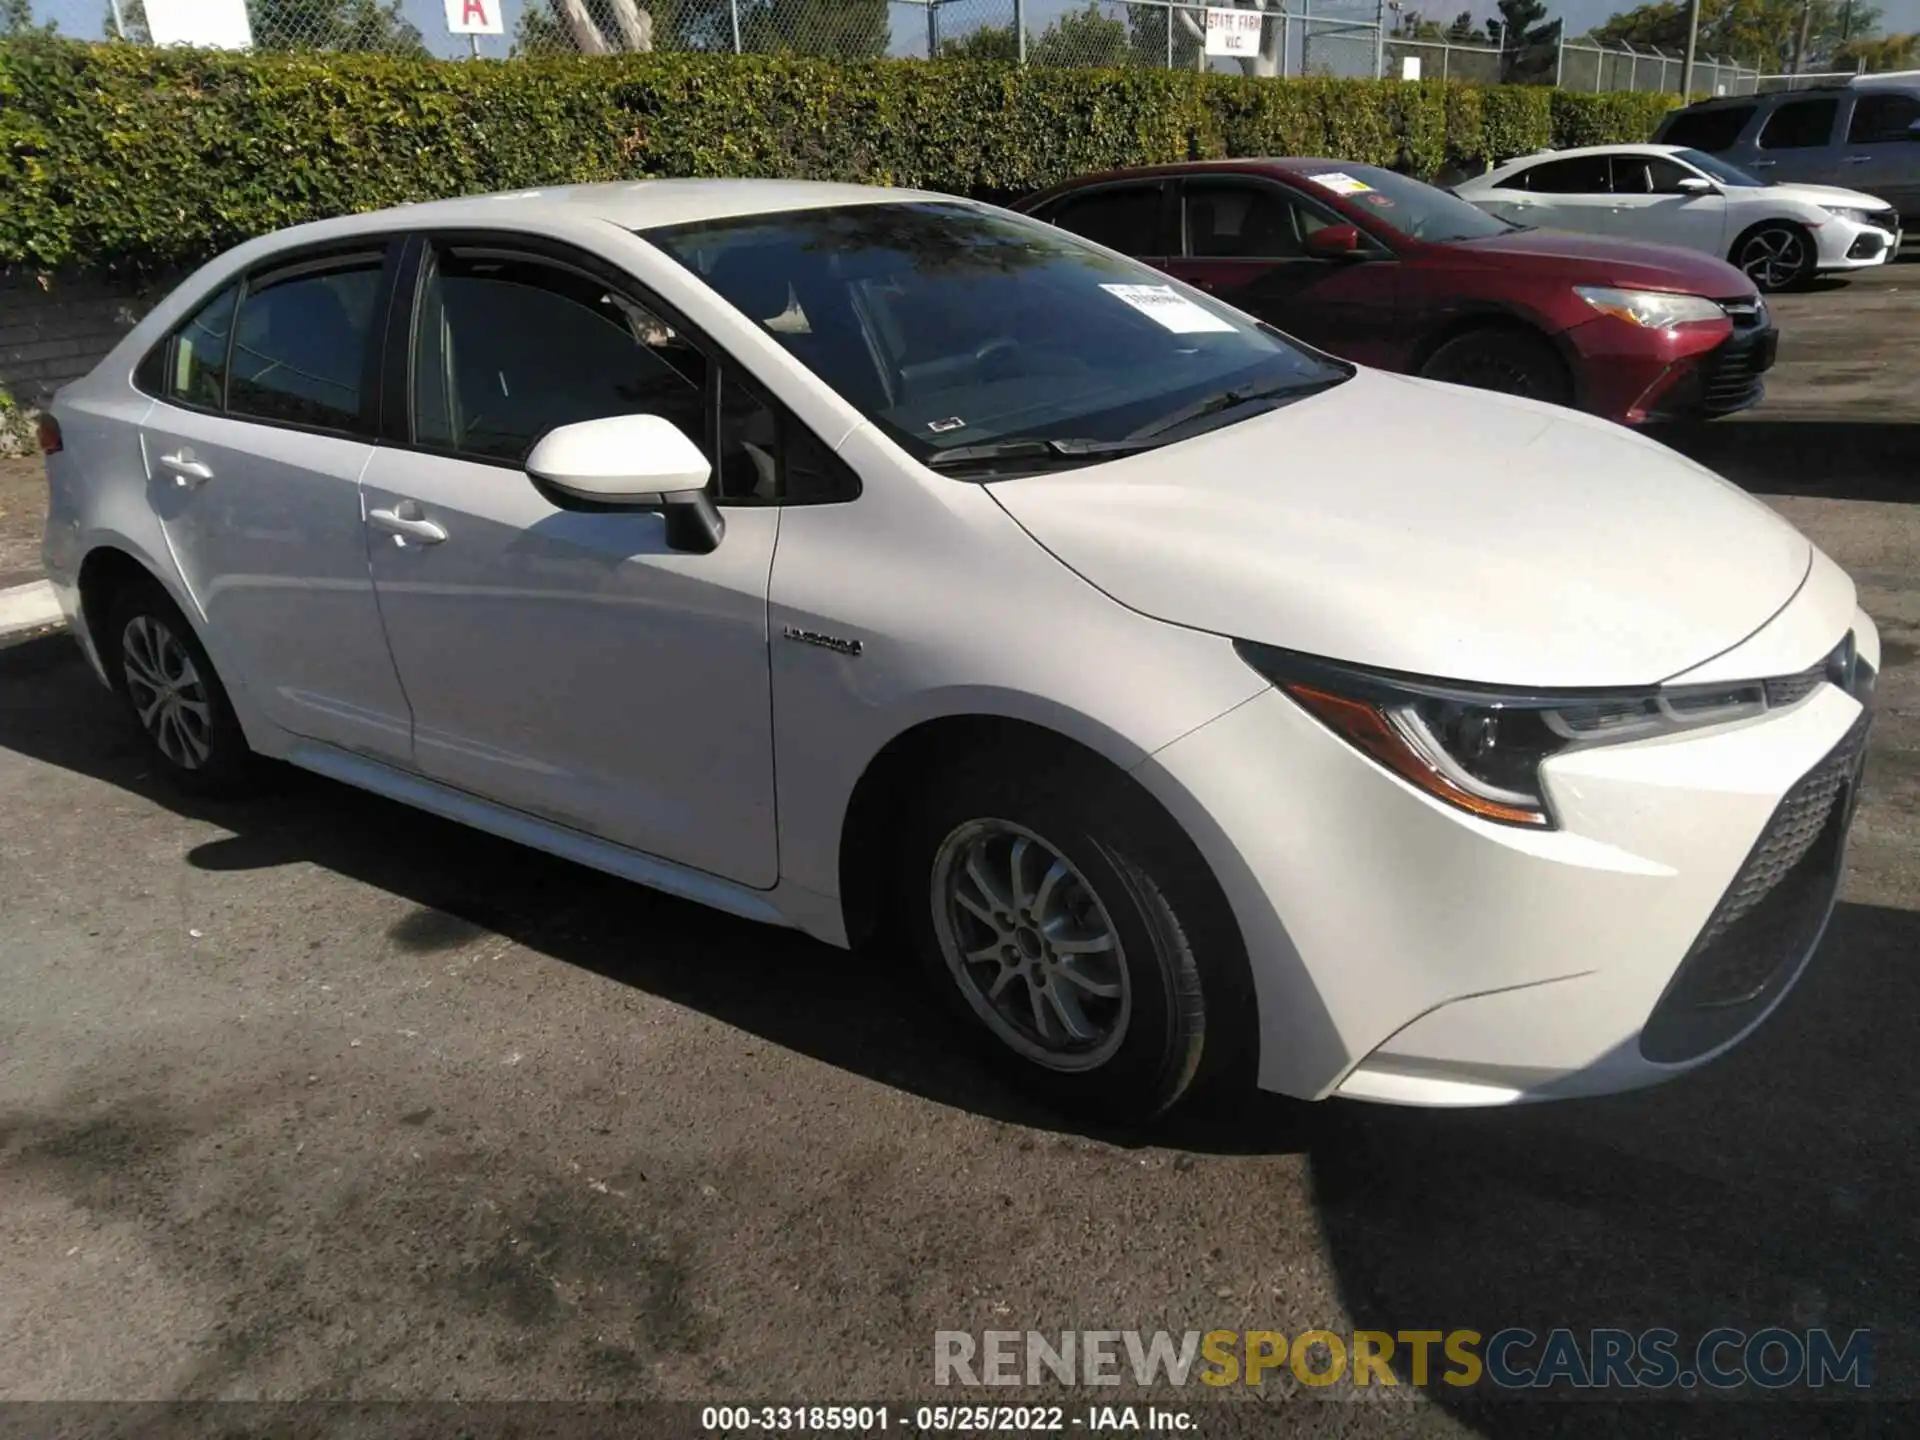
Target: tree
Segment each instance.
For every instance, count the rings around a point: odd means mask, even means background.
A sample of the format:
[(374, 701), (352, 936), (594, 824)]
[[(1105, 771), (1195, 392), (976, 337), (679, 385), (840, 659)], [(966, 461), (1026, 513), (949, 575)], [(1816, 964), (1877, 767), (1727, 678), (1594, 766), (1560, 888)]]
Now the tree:
[[(1207, 64), (1203, 34), (1197, 34), (1191, 26), (1170, 22), (1170, 11), (1166, 7), (1129, 5), (1127, 16), (1128, 40), (1135, 64), (1151, 68), (1170, 68), (1204, 70)], [(1168, 31), (1172, 30), (1170, 48)]]
[[(103, 24), (103, 36), (110, 41), (126, 41), (139, 44), (151, 44), (145, 13), (143, 0), (121, 0), (117, 16), (114, 4), (109, 0)], [(120, 20), (123, 16), (126, 30), (121, 29)]]
[(1505, 51), (1502, 60), (1503, 79), (1509, 83), (1539, 83), (1551, 76), (1554, 68), (1554, 50), (1561, 38), (1562, 22), (1556, 19), (1548, 21), (1544, 0), (1499, 0), (1500, 26), (1489, 22), (1489, 37), (1497, 35), (1504, 41)]
[(1088, 0), (1084, 8), (1063, 13), (1036, 38), (1029, 48), (1029, 61), (1036, 65), (1069, 68), (1121, 68), (1128, 64), (1131, 52), (1127, 27), (1122, 20), (1105, 16), (1096, 0)]
[[(552, 0), (544, 7), (530, 0), (515, 31), (515, 50), (522, 53), (572, 50), (587, 53), (663, 49), (725, 52), (734, 49), (735, 9), (725, 0)], [(891, 35), (886, 0), (737, 0), (738, 37), (741, 50), (754, 53), (785, 53), (847, 59), (873, 58), (885, 53)]]
[(1483, 38), (1475, 22), (1471, 11), (1461, 11), (1447, 29), (1446, 38), (1454, 44), (1468, 45), (1480, 43)]
[(942, 39), (940, 46), (940, 58), (972, 61), (1014, 63), (1019, 59), (1018, 41), (1013, 26), (1009, 24), (1002, 26), (982, 26), (963, 36)]
[(51, 36), (57, 32), (58, 21), (52, 21), (42, 24), (35, 22), (32, 13), (31, 0), (0, 0), (0, 36)]
[(402, 0), (249, 0), (248, 11), (254, 47), (263, 50), (314, 49), (342, 51), (379, 51), (401, 53), (426, 53), (422, 33), (402, 14)]
[[(1804, 60), (1812, 68), (1825, 68), (1842, 44), (1867, 43), (1877, 34), (1881, 17), (1878, 8), (1845, 0), (1701, 0), (1699, 52), (1753, 65), (1770, 72), (1790, 72), (1800, 54), (1801, 29), (1804, 22), (1808, 38)], [(1666, 0), (1614, 15), (1590, 35), (1597, 43), (1654, 46), (1676, 52), (1684, 49), (1688, 22), (1685, 0)]]
[(1848, 40), (1837, 47), (1832, 58), (1833, 68), (1847, 70), (1859, 68), (1871, 72), (1920, 68), (1920, 32), (1879, 38), (1857, 38)]

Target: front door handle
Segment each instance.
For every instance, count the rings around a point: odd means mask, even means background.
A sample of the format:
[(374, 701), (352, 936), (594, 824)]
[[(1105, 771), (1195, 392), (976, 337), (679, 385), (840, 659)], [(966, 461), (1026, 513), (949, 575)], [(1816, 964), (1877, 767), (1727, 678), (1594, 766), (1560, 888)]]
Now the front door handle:
[(1772, 168), (1777, 165), (1777, 161), (1766, 159), (1756, 159), (1750, 163), (1752, 168)]
[(1842, 164), (1853, 165), (1870, 163), (1873, 157), (1864, 155), (1859, 156), (1851, 156), (1843, 157)]
[(368, 512), (369, 522), (395, 534), (398, 540), (410, 540), (423, 545), (439, 544), (448, 538), (448, 533), (444, 527), (433, 521), (419, 517), (415, 514), (400, 514), (400, 508), (417, 512), (418, 507), (411, 502), (404, 502), (394, 510), (374, 509)]
[(176, 485), (185, 488), (196, 488), (213, 477), (213, 472), (209, 466), (193, 458), (192, 451), (183, 450), (179, 452), (159, 457), (159, 465), (174, 476)]

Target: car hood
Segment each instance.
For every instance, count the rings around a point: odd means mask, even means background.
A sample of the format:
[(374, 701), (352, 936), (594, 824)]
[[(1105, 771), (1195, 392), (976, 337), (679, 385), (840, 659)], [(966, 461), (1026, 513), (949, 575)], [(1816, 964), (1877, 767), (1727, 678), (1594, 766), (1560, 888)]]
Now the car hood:
[(1449, 679), (1539, 688), (1655, 683), (1698, 665), (1754, 633), (1793, 597), (1812, 565), (1811, 544), (1759, 501), (1669, 449), (1615, 425), (1544, 404), (1362, 369), (1350, 382), (1272, 412), (1165, 448), (1086, 468), (998, 481), (987, 488), (1017, 523), (1066, 565), (1121, 604), (1164, 621), (1356, 664)]
[(1724, 300), (1755, 295), (1753, 282), (1733, 266), (1711, 256), (1671, 246), (1541, 228), (1523, 230), (1479, 240), (1459, 242), (1451, 248), (1502, 268), (1569, 273), (1570, 281), (1697, 294)]
[(1873, 195), (1840, 187), (1793, 182), (1771, 184), (1764, 189), (1752, 193), (1758, 197), (1790, 198), (1818, 205), (1833, 205), (1866, 209), (1892, 209), (1889, 203)]

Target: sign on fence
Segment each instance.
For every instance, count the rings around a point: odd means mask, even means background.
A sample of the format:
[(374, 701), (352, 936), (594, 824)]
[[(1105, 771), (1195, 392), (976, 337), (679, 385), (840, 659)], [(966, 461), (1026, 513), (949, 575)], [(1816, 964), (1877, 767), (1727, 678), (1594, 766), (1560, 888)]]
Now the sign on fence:
[(448, 32), (455, 35), (499, 35), (504, 33), (504, 20), (501, 0), (444, 0)]
[(1262, 12), (1236, 9), (1208, 8), (1205, 17), (1205, 53), (1210, 56), (1253, 57), (1259, 55), (1263, 20)]
[(1401, 60), (1401, 80), (1406, 81), (1418, 81), (1421, 77), (1422, 62), (1420, 57), (1412, 56), (1403, 56)]
[(223, 49), (244, 50), (251, 48), (252, 40), (245, 0), (146, 0), (145, 16), (151, 41), (157, 46), (180, 44)]

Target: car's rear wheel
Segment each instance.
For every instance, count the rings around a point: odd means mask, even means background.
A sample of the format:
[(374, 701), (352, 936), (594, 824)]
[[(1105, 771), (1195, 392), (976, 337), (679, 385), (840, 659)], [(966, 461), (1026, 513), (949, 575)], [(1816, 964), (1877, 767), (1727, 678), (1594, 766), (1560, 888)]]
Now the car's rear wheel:
[(209, 656), (179, 609), (156, 583), (144, 580), (122, 586), (109, 607), (105, 639), (111, 677), (145, 739), (171, 779), (188, 789), (207, 794), (232, 794), (254, 780), (258, 767)]
[(1425, 378), (1515, 395), (1561, 405), (1571, 404), (1573, 388), (1565, 363), (1544, 338), (1511, 328), (1485, 328), (1470, 331), (1444, 342), (1429, 356), (1419, 372)]
[(1237, 933), (1198, 857), (1133, 783), (1090, 762), (1050, 767), (1043, 785), (1028, 771), (964, 765), (939, 779), (915, 816), (899, 861), (905, 925), (925, 972), (1007, 1078), (1060, 1109), (1122, 1121), (1147, 1120), (1172, 1106), (1237, 1051), (1251, 1010), (1250, 987)]
[(1770, 293), (1801, 288), (1812, 280), (1817, 262), (1817, 253), (1811, 235), (1802, 227), (1789, 222), (1777, 221), (1758, 225), (1743, 234), (1733, 248), (1730, 258), (1754, 283), (1761, 292)]

